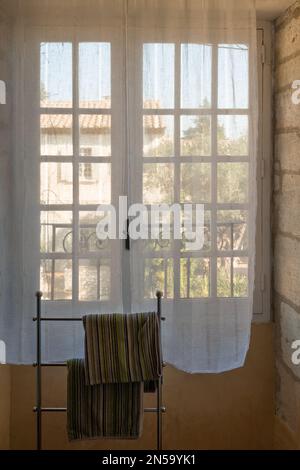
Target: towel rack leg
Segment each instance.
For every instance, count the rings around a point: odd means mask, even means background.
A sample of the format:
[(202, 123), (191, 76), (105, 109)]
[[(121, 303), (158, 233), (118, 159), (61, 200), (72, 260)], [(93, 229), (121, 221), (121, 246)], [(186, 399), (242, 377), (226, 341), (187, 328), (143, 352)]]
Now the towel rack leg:
[(162, 450), (162, 386), (161, 379), (159, 379), (159, 381), (157, 391), (157, 450), (160, 451)]
[[(161, 377), (158, 382), (157, 393), (157, 450), (160, 451), (162, 450), (162, 377)], [(161, 312), (161, 306), (162, 292), (158, 291), (156, 294), (157, 298), (157, 312), (159, 320), (159, 329), (160, 347), (161, 345), (161, 325), (162, 321)]]
[(36, 387), (36, 447), (38, 451), (42, 449), (42, 410), (41, 412), (42, 404), (42, 379), (41, 372), (42, 374), (41, 361), (41, 303), (42, 293), (38, 291), (36, 295), (37, 301), (37, 305), (36, 328)]

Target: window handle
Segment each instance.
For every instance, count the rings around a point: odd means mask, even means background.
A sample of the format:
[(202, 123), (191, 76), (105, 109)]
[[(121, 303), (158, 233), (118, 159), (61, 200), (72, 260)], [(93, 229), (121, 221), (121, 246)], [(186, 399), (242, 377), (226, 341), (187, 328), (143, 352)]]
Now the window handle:
[(125, 245), (125, 249), (129, 251), (130, 249), (130, 242), (129, 227), (129, 223), (130, 223), (129, 219), (127, 219), (126, 224), (126, 236)]

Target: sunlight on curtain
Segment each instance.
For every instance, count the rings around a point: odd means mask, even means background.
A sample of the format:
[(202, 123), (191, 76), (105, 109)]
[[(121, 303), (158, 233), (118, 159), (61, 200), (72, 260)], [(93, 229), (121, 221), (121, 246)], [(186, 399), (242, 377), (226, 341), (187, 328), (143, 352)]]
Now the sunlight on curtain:
[[(181, 369), (190, 372), (218, 372), (242, 366), (249, 344), (253, 300), (255, 247), (257, 98), (256, 93), (256, 26), (254, 2), (227, 0), (67, 0), (3, 0), (11, 48), (11, 72), (13, 79), (12, 121), (14, 148), (10, 161), (13, 193), (10, 203), (12, 260), (9, 269), (14, 294), (7, 303), (2, 319), (5, 329), (7, 357), (9, 363), (32, 363), (35, 353), (33, 317), (35, 310), (35, 291), (43, 290), (43, 314), (51, 316), (80, 316), (87, 313), (148, 311), (155, 309), (155, 293), (158, 288), (164, 292), (163, 309), (167, 319), (163, 332), (164, 359)], [(96, 232), (97, 223), (107, 214), (105, 209), (97, 211), (99, 204), (112, 204), (117, 208), (119, 195), (127, 195), (129, 204), (142, 203), (149, 207), (158, 204), (204, 204), (204, 244), (201, 250), (191, 251), (184, 235), (182, 240), (132, 240), (130, 253), (125, 250), (124, 240), (98, 240)], [(45, 325), (43, 360), (62, 361), (82, 354), (82, 326), (70, 324)]]
[[(143, 134), (133, 134), (130, 143), (130, 180), (137, 177), (141, 184), (130, 185), (132, 201), (152, 205), (165, 203), (172, 204), (198, 203), (204, 205), (204, 244), (201, 250), (191, 251), (184, 240), (162, 240), (156, 242), (134, 241), (131, 251), (131, 297), (134, 310), (154, 308), (153, 296), (158, 288), (164, 292), (163, 307), (168, 321), (163, 330), (165, 360), (186, 372), (219, 372), (243, 365), (249, 342), (253, 304), (255, 216), (256, 210), (256, 182), (255, 175), (257, 119), (256, 72), (256, 21), (253, 1), (182, 1), (128, 0), (129, 85), (129, 115), (135, 115), (134, 129), (140, 129), (143, 122)], [(150, 121), (156, 122), (155, 139), (144, 124)]]

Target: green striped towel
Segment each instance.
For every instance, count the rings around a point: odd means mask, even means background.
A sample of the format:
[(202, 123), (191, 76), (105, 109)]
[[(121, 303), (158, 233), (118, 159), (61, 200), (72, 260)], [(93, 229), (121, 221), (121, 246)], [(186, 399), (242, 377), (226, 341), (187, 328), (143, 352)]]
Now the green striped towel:
[(68, 362), (68, 391), (67, 424), (68, 436), (70, 440), (100, 438), (108, 438), (135, 439), (139, 438), (142, 432), (143, 410), (143, 383), (104, 384), (92, 386), (86, 386), (85, 381), (84, 359), (73, 359)]
[(83, 318), (83, 323), (85, 331), (85, 358), (86, 384), (93, 385), (107, 383), (117, 383), (138, 382), (157, 381), (162, 374), (161, 353), (159, 330), (159, 322), (157, 312), (149, 313), (88, 315)]

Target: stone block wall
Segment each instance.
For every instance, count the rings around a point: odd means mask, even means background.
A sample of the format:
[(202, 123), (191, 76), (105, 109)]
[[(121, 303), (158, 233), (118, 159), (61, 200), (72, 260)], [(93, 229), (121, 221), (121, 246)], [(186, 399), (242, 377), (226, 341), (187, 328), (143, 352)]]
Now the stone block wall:
[[(275, 23), (275, 150), (274, 177), (274, 217), (273, 224), (274, 246), (274, 263), (273, 282), (274, 288), (273, 303), (277, 328), (277, 417), (288, 430), (294, 448), (300, 447), (300, 367), (292, 363), (292, 344), (295, 340), (300, 339), (300, 105), (295, 105), (292, 100), (293, 89), (291, 84), (296, 80), (300, 80), (300, 1), (296, 1)], [(280, 442), (276, 444), (280, 447)]]

